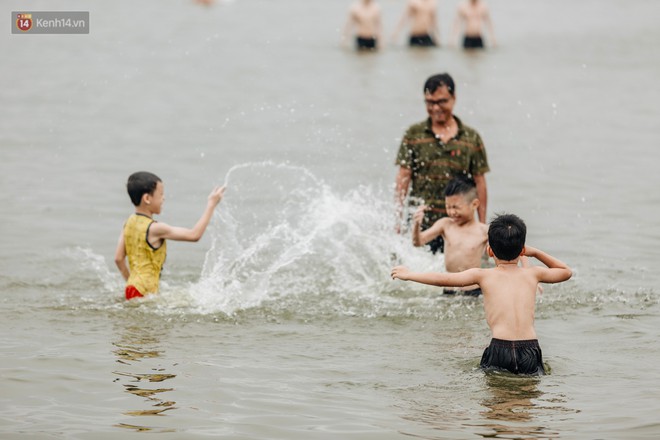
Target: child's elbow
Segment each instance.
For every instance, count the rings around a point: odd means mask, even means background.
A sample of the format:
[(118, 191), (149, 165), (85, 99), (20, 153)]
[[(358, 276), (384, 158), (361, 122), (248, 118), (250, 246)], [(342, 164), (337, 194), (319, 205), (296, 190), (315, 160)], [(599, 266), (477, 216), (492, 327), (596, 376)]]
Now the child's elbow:
[(198, 242), (202, 238), (203, 234), (204, 233), (194, 232), (189, 236), (189, 240), (187, 241), (194, 242)]

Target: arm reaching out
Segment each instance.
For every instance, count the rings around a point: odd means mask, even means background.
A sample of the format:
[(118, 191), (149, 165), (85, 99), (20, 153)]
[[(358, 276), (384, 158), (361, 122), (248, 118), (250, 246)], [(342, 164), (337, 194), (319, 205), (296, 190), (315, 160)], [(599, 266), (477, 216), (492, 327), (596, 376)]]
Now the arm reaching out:
[(196, 224), (191, 229), (180, 227), (176, 227), (161, 223), (154, 222), (149, 230), (149, 241), (156, 247), (164, 239), (169, 239), (179, 241), (187, 241), (196, 242), (202, 237), (212, 217), (215, 208), (221, 200), (227, 187), (223, 186), (214, 188), (208, 197), (207, 205), (202, 215)]
[(399, 279), (403, 281), (412, 281), (428, 285), (452, 287), (462, 287), (475, 284), (479, 284), (482, 269), (469, 269), (465, 271), (456, 273), (445, 273), (429, 272), (425, 273), (415, 272), (411, 272), (406, 266), (397, 266), (392, 269), (391, 273), (392, 279)]
[(432, 226), (421, 232), (421, 224), (424, 218), (424, 212), (429, 208), (424, 205), (419, 207), (413, 217), (413, 223), (412, 238), (414, 246), (422, 246), (444, 233), (444, 227), (447, 221), (452, 221), (447, 217), (446, 217), (436, 221)]

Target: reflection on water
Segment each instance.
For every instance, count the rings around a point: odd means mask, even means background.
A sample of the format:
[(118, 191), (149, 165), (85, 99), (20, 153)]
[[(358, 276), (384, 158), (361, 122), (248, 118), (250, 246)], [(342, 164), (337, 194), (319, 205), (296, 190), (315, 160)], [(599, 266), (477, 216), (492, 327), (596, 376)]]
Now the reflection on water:
[(486, 423), (479, 425), (491, 431), (479, 433), (484, 438), (526, 439), (553, 438), (559, 437), (559, 433), (543, 426), (539, 426), (538, 422), (534, 423), (536, 416), (550, 408), (542, 406), (542, 401), (547, 399), (538, 387), (543, 377), (518, 376), (502, 372), (491, 372), (485, 374), (485, 382), (490, 396), (482, 400), (480, 404), (487, 409), (481, 413), (487, 419), (498, 423)]
[[(166, 411), (176, 409), (175, 402), (161, 398), (162, 393), (173, 391), (175, 389), (162, 387), (154, 388), (145, 386), (150, 383), (160, 383), (175, 378), (176, 374), (170, 374), (163, 368), (150, 368), (148, 372), (144, 372), (145, 365), (141, 361), (148, 359), (162, 359), (163, 353), (158, 347), (160, 342), (155, 330), (135, 325), (131, 325), (121, 328), (119, 341), (112, 343), (116, 347), (113, 351), (117, 357), (116, 362), (123, 365), (121, 370), (116, 370), (112, 373), (117, 376), (114, 381), (119, 382), (127, 381), (129, 383), (122, 383), (125, 392), (141, 398), (152, 407), (148, 409), (130, 409), (122, 413), (129, 416), (161, 416)], [(132, 424), (121, 423), (114, 426), (140, 431), (147, 431), (170, 432), (173, 430), (156, 428)]]

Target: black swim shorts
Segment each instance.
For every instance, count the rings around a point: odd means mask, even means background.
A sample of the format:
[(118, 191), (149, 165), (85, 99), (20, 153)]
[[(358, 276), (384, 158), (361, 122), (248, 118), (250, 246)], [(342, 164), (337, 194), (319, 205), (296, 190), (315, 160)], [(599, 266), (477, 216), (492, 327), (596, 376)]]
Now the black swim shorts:
[(484, 44), (481, 36), (465, 36), (464, 39), (463, 43), (463, 47), (466, 49), (477, 49), (484, 48)]
[(410, 35), (409, 46), (426, 47), (433, 47), (437, 45), (430, 35), (426, 34), (424, 35)]
[(545, 375), (545, 370), (543, 365), (541, 349), (536, 339), (530, 340), (522, 340), (512, 341), (493, 338), (489, 346), (485, 350), (482, 357), (480, 365), (483, 370), (505, 370), (515, 374), (540, 375)]
[(460, 294), (468, 296), (472, 296), (476, 297), (482, 294), (482, 292), (480, 288), (475, 288), (477, 289), (469, 290), (461, 290), (445, 289), (443, 290), (443, 294), (447, 295), (451, 295)]
[(356, 37), (356, 46), (357, 50), (375, 50), (377, 46), (375, 38)]

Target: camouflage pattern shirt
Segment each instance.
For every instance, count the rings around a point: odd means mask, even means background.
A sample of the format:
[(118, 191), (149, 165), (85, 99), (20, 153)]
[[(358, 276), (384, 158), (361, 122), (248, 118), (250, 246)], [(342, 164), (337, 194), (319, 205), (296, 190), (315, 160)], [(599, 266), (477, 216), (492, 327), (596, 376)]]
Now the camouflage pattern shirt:
[(485, 174), (489, 169), (485, 148), (480, 135), (472, 128), (463, 124), (455, 115), (454, 118), (458, 125), (458, 134), (446, 143), (437, 138), (431, 128), (431, 122), (430, 118), (423, 122), (411, 126), (406, 132), (402, 140), (396, 160), (397, 165), (412, 169), (409, 204), (427, 204), (431, 209), (427, 212), (425, 224), (430, 226), (437, 220), (446, 216), (444, 196), (444, 191), (447, 184), (455, 175), (464, 174), (471, 176)]

